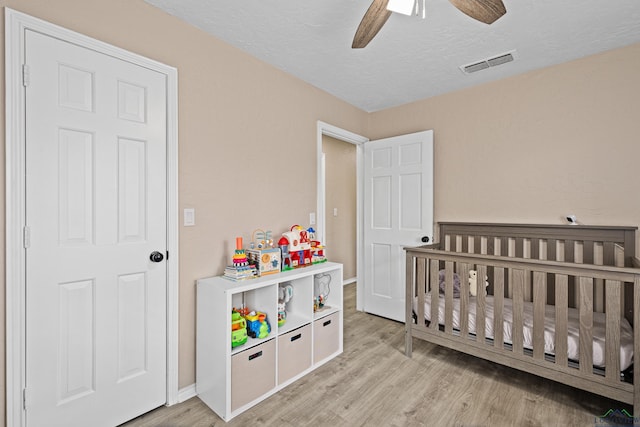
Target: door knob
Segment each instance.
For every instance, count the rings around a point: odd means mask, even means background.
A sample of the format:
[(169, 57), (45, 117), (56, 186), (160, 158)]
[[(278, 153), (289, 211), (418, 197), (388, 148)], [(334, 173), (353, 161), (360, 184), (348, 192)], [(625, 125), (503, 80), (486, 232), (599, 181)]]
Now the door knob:
[(150, 254), (150, 259), (151, 261), (156, 263), (160, 262), (164, 259), (164, 255), (161, 253), (157, 251), (155, 251)]
[(421, 239), (422, 242), (427, 243), (429, 242), (430, 238), (427, 236), (423, 236)]

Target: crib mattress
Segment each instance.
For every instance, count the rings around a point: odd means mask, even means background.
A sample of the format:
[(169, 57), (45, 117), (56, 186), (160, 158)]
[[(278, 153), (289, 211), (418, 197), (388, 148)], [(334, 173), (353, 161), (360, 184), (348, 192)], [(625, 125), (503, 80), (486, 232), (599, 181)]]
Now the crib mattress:
[[(605, 314), (593, 312), (593, 365), (600, 368), (605, 368)], [(620, 343), (621, 347), (620, 356), (621, 371), (632, 365), (633, 349), (633, 332), (628, 320), (621, 318)], [(568, 308), (568, 359), (579, 361), (579, 310), (572, 308)], [(545, 311), (545, 328), (544, 333), (545, 353), (554, 355), (555, 343), (555, 307), (547, 305)], [(524, 301), (523, 325), (524, 347), (531, 350), (533, 341), (533, 303)], [(503, 318), (504, 342), (512, 345), (512, 321), (513, 305), (511, 299), (504, 298)], [(485, 311), (486, 316), (485, 327), (485, 337), (494, 339), (494, 327), (493, 323), (494, 313), (494, 296), (486, 296)], [(469, 296), (469, 321), (468, 328), (471, 335), (476, 333), (476, 297)], [(453, 318), (453, 328), (460, 331), (460, 299), (454, 299)], [(431, 294), (425, 294), (425, 319), (431, 322)], [(442, 294), (439, 299), (439, 324), (444, 325), (445, 307), (445, 301)], [(417, 296), (413, 304), (413, 308), (417, 313)]]

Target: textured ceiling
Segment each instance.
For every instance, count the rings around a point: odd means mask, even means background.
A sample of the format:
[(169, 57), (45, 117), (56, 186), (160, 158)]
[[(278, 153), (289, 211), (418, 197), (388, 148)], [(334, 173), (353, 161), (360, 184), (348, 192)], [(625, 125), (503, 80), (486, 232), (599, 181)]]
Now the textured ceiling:
[[(503, 0), (508, 13), (490, 26), (475, 21), (460, 12), (446, 0), (426, 0), (427, 18), (393, 14), (373, 41), (365, 49), (351, 49), (351, 42), (358, 25), (371, 0), (144, 0), (206, 31), (218, 38), (363, 110), (371, 112), (407, 103), (635, 43), (640, 42), (640, 0)], [(463, 73), (458, 67), (513, 50), (517, 60), (507, 64), (468, 75)]]

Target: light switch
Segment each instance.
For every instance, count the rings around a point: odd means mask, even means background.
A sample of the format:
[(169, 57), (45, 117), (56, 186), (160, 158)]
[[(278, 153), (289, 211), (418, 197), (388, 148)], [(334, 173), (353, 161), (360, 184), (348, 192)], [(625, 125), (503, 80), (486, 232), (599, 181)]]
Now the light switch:
[(184, 226), (194, 226), (195, 224), (195, 209), (193, 208), (185, 208), (184, 211)]
[(333, 208), (333, 216), (336, 217), (338, 216), (338, 208)]
[(309, 224), (311, 225), (315, 225), (316, 221), (316, 217), (314, 212), (311, 212), (309, 218)]

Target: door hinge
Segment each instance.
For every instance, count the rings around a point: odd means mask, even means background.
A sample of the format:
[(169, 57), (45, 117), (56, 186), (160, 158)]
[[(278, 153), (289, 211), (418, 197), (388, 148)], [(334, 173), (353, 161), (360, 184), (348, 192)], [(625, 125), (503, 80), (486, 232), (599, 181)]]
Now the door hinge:
[(27, 87), (30, 83), (30, 68), (27, 64), (23, 64), (22, 67), (22, 74), (23, 86)]
[(166, 260), (170, 259), (169, 258), (169, 251), (166, 251)]
[(26, 388), (24, 388), (23, 391), (23, 410), (26, 410)]
[(30, 231), (30, 227), (26, 226), (23, 229), (23, 245), (25, 249), (28, 249), (30, 246), (30, 242), (31, 236)]

